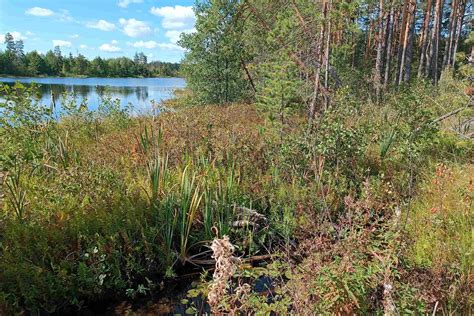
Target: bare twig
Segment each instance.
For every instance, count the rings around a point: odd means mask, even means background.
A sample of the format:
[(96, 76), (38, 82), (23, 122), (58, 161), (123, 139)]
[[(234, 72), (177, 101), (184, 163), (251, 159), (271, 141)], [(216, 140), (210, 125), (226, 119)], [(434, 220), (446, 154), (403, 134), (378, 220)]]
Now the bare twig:
[(445, 114), (438, 118), (433, 121), (432, 124), (435, 124), (445, 120), (450, 117), (464, 110), (469, 108), (469, 106), (465, 106), (460, 108), (459, 108), (455, 110)]

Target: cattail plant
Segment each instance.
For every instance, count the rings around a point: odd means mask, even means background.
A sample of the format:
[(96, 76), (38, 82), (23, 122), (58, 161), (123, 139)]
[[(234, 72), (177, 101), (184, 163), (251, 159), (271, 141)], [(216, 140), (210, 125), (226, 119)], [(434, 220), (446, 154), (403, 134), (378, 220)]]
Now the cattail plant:
[(179, 222), (178, 226), (180, 237), (180, 258), (183, 263), (186, 261), (189, 247), (189, 241), (192, 227), (202, 201), (203, 195), (199, 184), (197, 181), (195, 172), (191, 176), (189, 173), (189, 165), (184, 168), (181, 176), (180, 195), (180, 203), (178, 207), (178, 212)]
[(15, 164), (12, 171), (6, 180), (6, 186), (8, 190), (8, 199), (17, 217), (21, 221), (23, 221), (25, 217), (25, 212), (27, 204), (26, 196), (26, 192), (23, 187), (21, 182), (22, 170), (21, 166), (19, 164)]
[(139, 144), (141, 148), (141, 150), (144, 155), (148, 155), (151, 153), (157, 153), (162, 143), (163, 138), (163, 134), (161, 128), (158, 128), (156, 134), (153, 128), (149, 128), (145, 126), (144, 130), (140, 135), (139, 140)]
[(150, 184), (150, 189), (151, 193), (149, 196), (151, 204), (156, 204), (159, 198), (163, 195), (166, 183), (169, 177), (168, 160), (168, 156), (162, 157), (158, 155), (155, 158), (148, 161), (148, 176)]

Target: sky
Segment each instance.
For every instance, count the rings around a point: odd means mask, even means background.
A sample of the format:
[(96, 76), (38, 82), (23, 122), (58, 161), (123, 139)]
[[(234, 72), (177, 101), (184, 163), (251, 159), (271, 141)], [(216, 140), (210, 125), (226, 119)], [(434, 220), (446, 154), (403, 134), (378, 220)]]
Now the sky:
[(0, 0), (0, 49), (4, 50), (3, 38), (5, 33), (10, 32), (16, 40), (23, 40), (26, 52), (36, 50), (41, 53), (45, 53), (56, 46), (60, 46), (63, 55), (73, 53), (73, 55), (82, 54), (91, 59), (98, 56), (107, 58), (125, 56), (132, 58), (135, 52), (144, 52), (151, 61), (157, 60), (171, 62), (178, 62), (182, 59), (184, 52), (176, 43), (181, 32), (193, 32), (195, 19), (192, 9), (193, 0), (29, 0)]

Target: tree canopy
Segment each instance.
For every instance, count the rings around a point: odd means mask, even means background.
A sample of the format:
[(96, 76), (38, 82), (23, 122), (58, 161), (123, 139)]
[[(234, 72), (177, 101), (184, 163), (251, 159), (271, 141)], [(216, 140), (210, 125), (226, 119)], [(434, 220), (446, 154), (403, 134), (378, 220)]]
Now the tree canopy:
[(196, 2), (195, 10), (197, 18), (196, 33), (183, 35), (180, 43), (187, 51), (184, 61), (184, 73), (197, 101), (205, 103), (226, 103), (239, 100), (252, 99), (282, 109), (293, 104), (306, 105), (310, 117), (330, 106), (334, 93), (344, 86), (358, 87), (362, 85), (369, 86), (375, 100), (380, 100), (388, 89), (412, 82), (417, 79), (425, 79), (436, 85), (442, 71), (455, 71), (457, 75), (467, 77), (473, 75), (472, 66), (473, 59), (471, 21), (472, 3), (464, 0), (441, 1), (391, 0), (360, 0), (356, 1), (334, 0), (315, 1), (305, 0), (208, 0)]
[(82, 76), (105, 77), (171, 77), (180, 75), (180, 64), (176, 63), (162, 62), (158, 61), (148, 62), (147, 57), (143, 52), (136, 53), (133, 60), (126, 57), (112, 58), (106, 59), (99, 57), (89, 60), (82, 54), (75, 56), (71, 54), (64, 56), (59, 46), (56, 47), (45, 54), (41, 54), (36, 51), (25, 53), (23, 40), (15, 41), (11, 33), (6, 33), (4, 44), (7, 46), (5, 51), (0, 50), (0, 74), (6, 75), (23, 76)]

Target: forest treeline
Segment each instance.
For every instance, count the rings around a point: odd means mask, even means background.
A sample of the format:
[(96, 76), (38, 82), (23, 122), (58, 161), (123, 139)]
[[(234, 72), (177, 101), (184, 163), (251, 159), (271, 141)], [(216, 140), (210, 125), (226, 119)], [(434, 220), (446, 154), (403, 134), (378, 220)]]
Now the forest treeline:
[(357, 88), (364, 84), (370, 87), (375, 98), (379, 99), (389, 87), (397, 86), (417, 79), (426, 79), (436, 84), (443, 70), (456, 70), (465, 77), (472, 76), (473, 49), (474, 35), (471, 31), (472, 2), (465, 0), (431, 0), (427, 1), (407, 0), (371, 0), (349, 1), (328, 0), (318, 1), (298, 0), (200, 1), (196, 7), (198, 33), (183, 35), (181, 45), (188, 50), (184, 63), (189, 85), (202, 102), (223, 103), (255, 97), (259, 103), (283, 109), (294, 104), (306, 104), (310, 118), (331, 104), (331, 98), (339, 88), (356, 83)]
[(18, 76), (79, 76), (102, 77), (172, 77), (179, 76), (179, 71), (180, 67), (179, 63), (173, 63), (156, 61), (148, 62), (147, 56), (142, 52), (135, 54), (133, 60), (127, 57), (111, 58), (107, 59), (99, 57), (89, 60), (81, 54), (74, 56), (70, 53), (69, 55), (63, 55), (59, 46), (56, 47), (45, 54), (41, 54), (36, 51), (24, 53), (24, 44), (22, 40), (15, 41), (11, 33), (6, 33), (5, 38), (6, 51), (0, 51), (0, 74)]

